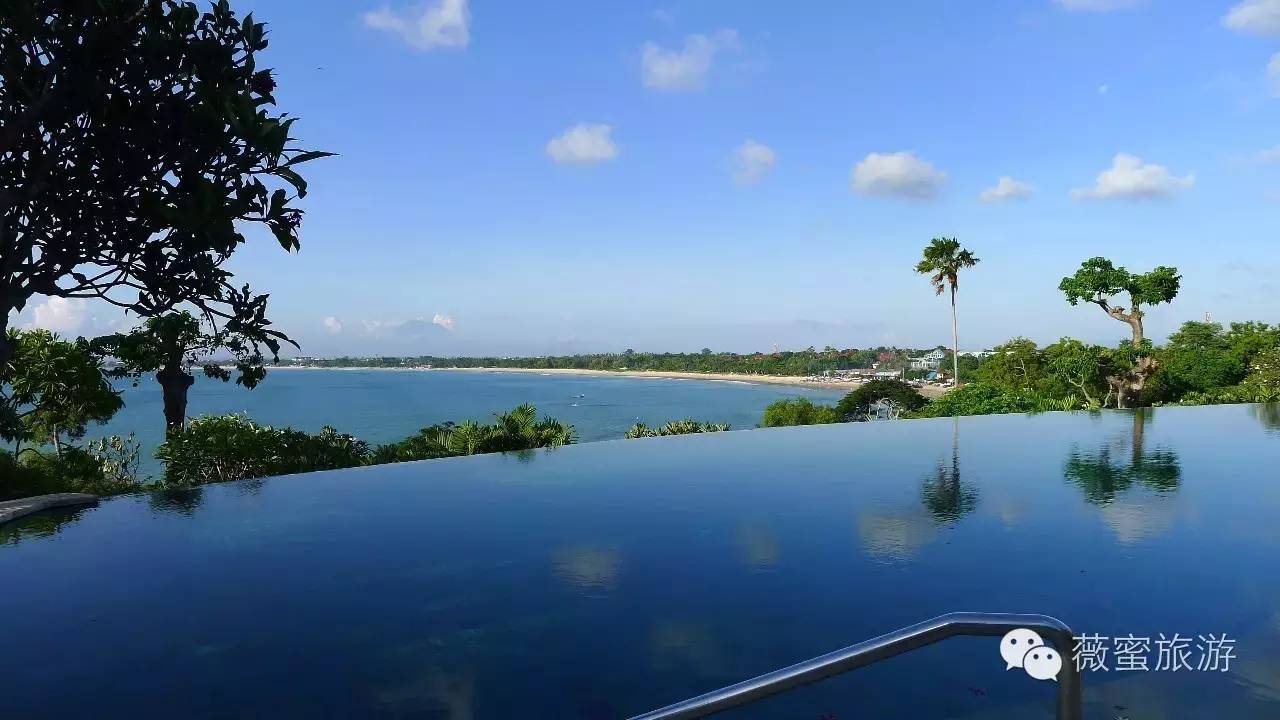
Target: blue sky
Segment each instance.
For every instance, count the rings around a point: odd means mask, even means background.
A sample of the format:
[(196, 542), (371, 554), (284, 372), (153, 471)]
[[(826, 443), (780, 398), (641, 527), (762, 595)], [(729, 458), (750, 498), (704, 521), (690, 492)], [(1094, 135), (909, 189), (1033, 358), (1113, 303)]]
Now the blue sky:
[[(272, 43), (264, 62), (277, 70), (281, 108), (302, 118), (294, 128), (304, 145), (341, 154), (309, 165), (301, 252), (291, 256), (261, 237), (234, 259), (236, 273), (272, 296), (272, 317), (311, 354), (533, 354), (610, 350), (734, 350), (950, 343), (948, 308), (911, 269), (931, 236), (954, 235), (983, 259), (960, 283), (961, 346), (989, 346), (1019, 333), (1045, 343), (1065, 334), (1113, 344), (1127, 329), (1095, 308), (1070, 307), (1055, 287), (1086, 258), (1103, 254), (1135, 270), (1175, 264), (1185, 276), (1180, 298), (1149, 313), (1149, 333), (1160, 338), (1189, 318), (1280, 320), (1276, 219), (1280, 209), (1280, 74), (1280, 0), (1032, 0), (758, 3), (723, 0), (646, 2), (441, 0), (427, 2), (244, 0), (233, 4), (269, 23)], [(115, 319), (110, 309), (57, 303), (29, 308), (22, 319), (81, 332)]]

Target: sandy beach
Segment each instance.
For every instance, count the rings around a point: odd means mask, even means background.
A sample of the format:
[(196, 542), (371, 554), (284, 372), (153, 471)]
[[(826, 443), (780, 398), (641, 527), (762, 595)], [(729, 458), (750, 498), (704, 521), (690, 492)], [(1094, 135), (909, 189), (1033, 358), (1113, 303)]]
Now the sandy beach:
[[(801, 376), (788, 376), (724, 373), (707, 373), (668, 371), (620, 371), (577, 369), (496, 368), (437, 368), (435, 369), (462, 372), (493, 372), (550, 375), (560, 374), (575, 375), (620, 376), (677, 379), (685, 379), (772, 384), (831, 389), (849, 391), (857, 387), (858, 383), (834, 381), (810, 380)], [(925, 397), (934, 398), (943, 394), (946, 389), (926, 386), (918, 389)]]

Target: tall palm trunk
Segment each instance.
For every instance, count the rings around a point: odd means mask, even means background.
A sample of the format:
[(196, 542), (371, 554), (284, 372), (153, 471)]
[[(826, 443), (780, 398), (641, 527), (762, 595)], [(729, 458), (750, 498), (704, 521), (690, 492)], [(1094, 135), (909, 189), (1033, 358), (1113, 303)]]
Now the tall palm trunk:
[(953, 335), (953, 377), (955, 385), (958, 389), (960, 383), (958, 369), (958, 327), (956, 305), (956, 287), (952, 283), (950, 287), (951, 299)]

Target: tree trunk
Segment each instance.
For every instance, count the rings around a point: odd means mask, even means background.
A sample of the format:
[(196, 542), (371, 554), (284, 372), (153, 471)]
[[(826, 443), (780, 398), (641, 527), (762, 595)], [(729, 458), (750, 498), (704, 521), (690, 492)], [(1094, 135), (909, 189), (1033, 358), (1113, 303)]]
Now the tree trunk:
[(0, 315), (0, 377), (3, 377), (8, 363), (12, 356), (14, 349), (13, 344), (9, 338), (7, 333), (8, 329), (9, 314), (13, 310), (6, 307)]
[(958, 328), (955, 295), (957, 291), (954, 284), (950, 286), (951, 298), (952, 319), (953, 337), (953, 378), (956, 388), (960, 387), (960, 383), (958, 371)]
[[(1155, 357), (1142, 356), (1137, 358), (1135, 366), (1118, 375), (1108, 378), (1108, 383), (1116, 392), (1118, 409), (1137, 405), (1146, 383), (1158, 370), (1159, 364)], [(1135, 348), (1141, 348), (1144, 341), (1143, 313), (1136, 301), (1129, 312), (1125, 313), (1123, 308), (1112, 308), (1104, 302), (1098, 302), (1108, 315), (1129, 325), (1132, 333), (1131, 345)]]
[(163, 394), (164, 411), (167, 431), (180, 430), (184, 427), (186, 414), (188, 391), (195, 379), (179, 365), (171, 363), (156, 373), (156, 377), (162, 388)]
[(1144, 331), (1142, 317), (1142, 313), (1135, 307), (1132, 313), (1127, 320), (1128, 324), (1130, 325), (1133, 337), (1132, 341), (1133, 347), (1140, 347), (1144, 338)]

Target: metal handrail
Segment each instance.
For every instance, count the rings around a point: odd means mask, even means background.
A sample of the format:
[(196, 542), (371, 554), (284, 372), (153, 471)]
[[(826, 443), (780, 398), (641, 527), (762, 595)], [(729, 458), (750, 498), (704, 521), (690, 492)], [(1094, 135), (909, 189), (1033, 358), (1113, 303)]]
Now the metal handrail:
[(1071, 661), (1073, 634), (1067, 625), (1051, 616), (958, 612), (944, 615), (794, 665), (635, 717), (629, 720), (683, 720), (703, 717), (746, 704), (914, 650), (954, 636), (1002, 636), (1009, 631), (1021, 628), (1033, 630), (1055, 646), (1064, 661), (1057, 678), (1057, 720), (1081, 720), (1082, 709), (1080, 676), (1075, 664)]

